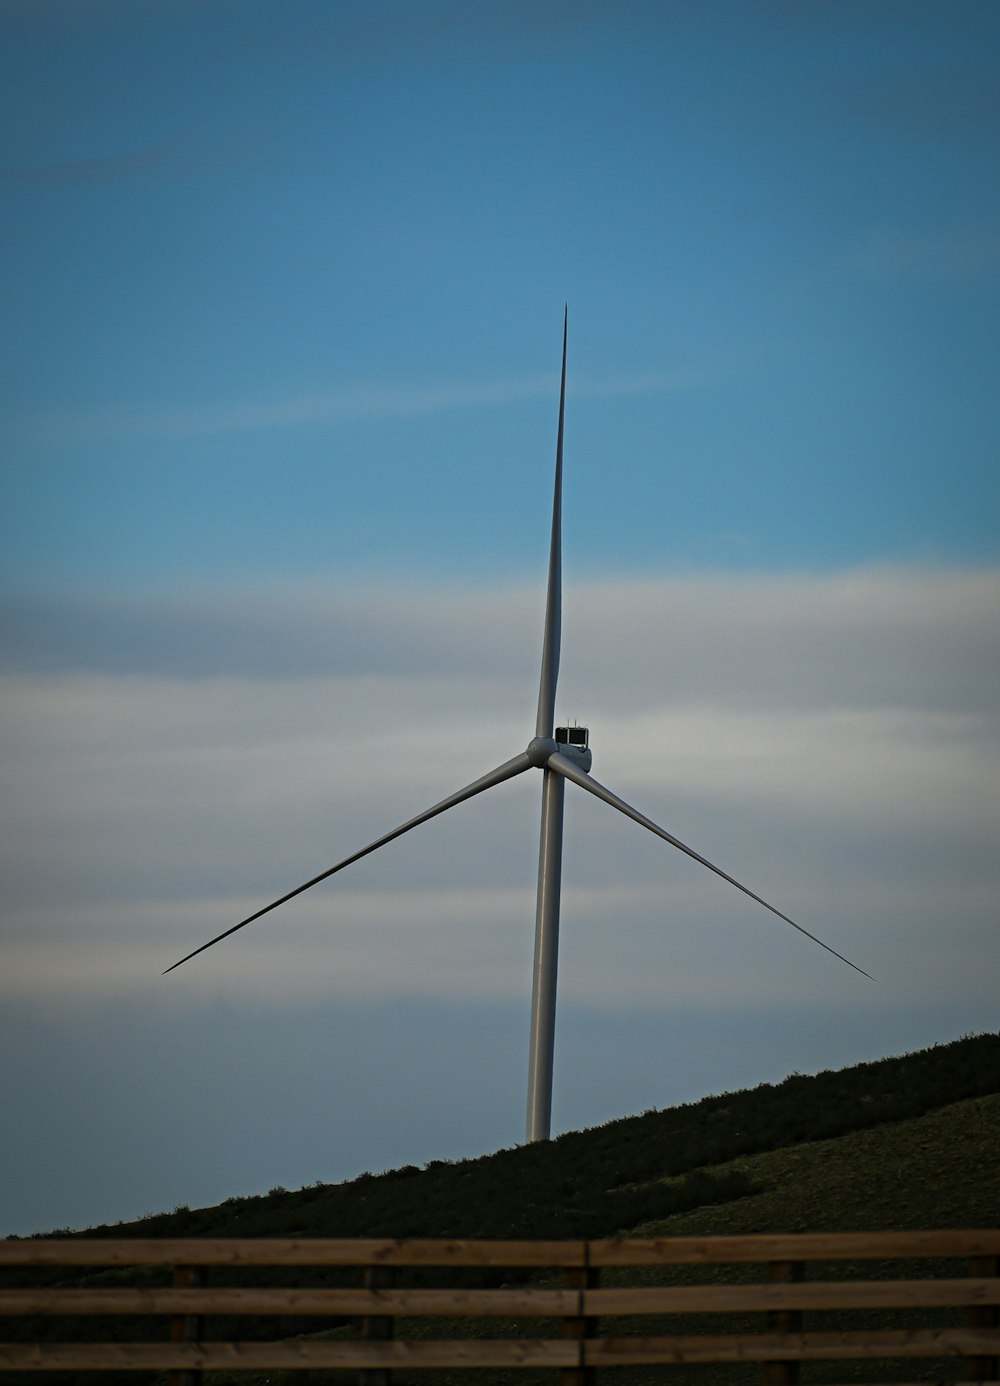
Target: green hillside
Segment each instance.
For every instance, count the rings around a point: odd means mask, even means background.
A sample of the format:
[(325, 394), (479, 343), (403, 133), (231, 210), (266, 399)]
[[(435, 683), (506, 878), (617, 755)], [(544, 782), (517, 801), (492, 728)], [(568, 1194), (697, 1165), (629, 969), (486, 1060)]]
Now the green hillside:
[[(698, 1102), (615, 1121), (545, 1143), (508, 1149), (476, 1159), (402, 1168), (341, 1183), (228, 1199), (218, 1207), (161, 1214), (92, 1231), (106, 1236), (348, 1236), (561, 1237), (610, 1235), (683, 1212), (741, 1199), (755, 1192), (762, 1177), (753, 1156), (879, 1128), (883, 1130), (966, 1099), (1000, 1093), (1000, 1033), (965, 1038), (918, 1052), (812, 1076), (793, 1074), (780, 1083), (706, 1098)], [(810, 1226), (849, 1227), (861, 1213), (857, 1200), (871, 1184), (859, 1169), (852, 1196), (820, 1224), (810, 1209), (801, 1220), (760, 1224), (778, 1231)], [(915, 1225), (940, 1225), (972, 1216), (951, 1205), (945, 1214), (932, 1195), (941, 1190), (913, 1188)]]
[[(1000, 1034), (985, 1034), (903, 1056), (709, 1098), (677, 1108), (650, 1112), (543, 1144), (501, 1151), (477, 1160), (404, 1168), (343, 1183), (227, 1200), (216, 1208), (177, 1211), (80, 1234), (110, 1236), (374, 1236), (543, 1237), (730, 1233), (997, 1225), (1000, 1215)], [(96, 1329), (83, 1319), (75, 1324), (5, 1326), (5, 1337), (51, 1334), (82, 1340)], [(107, 1272), (80, 1278), (80, 1283), (154, 1283), (155, 1271)], [(289, 1271), (287, 1283), (351, 1283), (346, 1272)], [(472, 1380), (486, 1386), (508, 1379), (499, 1374), (480, 1372), (463, 1376), (435, 1373), (435, 1386)], [(330, 1324), (288, 1320), (281, 1323), (282, 1334), (345, 1331)], [(304, 1386), (310, 1375), (271, 1373), (271, 1386)], [(660, 1379), (633, 1371), (607, 1374), (608, 1382), (639, 1383)], [(216, 1376), (217, 1386), (260, 1386), (266, 1378)], [(512, 1377), (524, 1386), (547, 1378), (524, 1373)], [(506, 1270), (478, 1283), (512, 1282)], [(62, 1373), (62, 1385), (94, 1381)], [(422, 1271), (419, 1283), (433, 1284), (436, 1272)], [(51, 1273), (66, 1285), (73, 1277), (66, 1271)], [(163, 1325), (150, 1324), (145, 1331), (159, 1336)], [(952, 1379), (938, 1367), (932, 1380)], [(853, 1379), (842, 1363), (838, 1380)]]

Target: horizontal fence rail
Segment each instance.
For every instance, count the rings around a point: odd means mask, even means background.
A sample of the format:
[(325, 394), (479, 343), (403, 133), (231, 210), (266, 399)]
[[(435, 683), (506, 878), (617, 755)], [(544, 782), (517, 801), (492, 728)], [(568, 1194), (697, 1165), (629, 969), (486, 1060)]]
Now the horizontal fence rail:
[[(550, 1369), (565, 1386), (594, 1382), (600, 1369), (620, 1366), (752, 1363), (769, 1386), (799, 1381), (800, 1364), (875, 1359), (956, 1359), (966, 1381), (997, 1381), (1000, 1352), (1000, 1229), (572, 1241), (494, 1241), (355, 1239), (10, 1239), (0, 1246), (0, 1371), (167, 1371), (174, 1386), (196, 1386), (205, 1371), (354, 1369), (371, 1386), (391, 1382), (393, 1372), (438, 1368)], [(218, 1268), (229, 1278), (264, 1267), (361, 1273), (363, 1286), (212, 1285), (207, 1269)], [(332, 1333), (242, 1341), (227, 1321), (225, 1340), (217, 1330), (220, 1316), (227, 1320), (324, 1319), (337, 1321)], [(527, 1283), (480, 1287), (403, 1285), (406, 1274), (490, 1273), (514, 1270)], [(115, 1341), (56, 1341), (45, 1325), (65, 1319), (91, 1321), (96, 1317), (115, 1319)], [(761, 1315), (759, 1330), (708, 1323), (705, 1331), (690, 1331), (690, 1315)], [(490, 1336), (490, 1321), (540, 1321), (539, 1336)], [(129, 1341), (127, 1315), (161, 1324), (162, 1341)], [(130, 1275), (147, 1278), (158, 1268), (170, 1270), (171, 1285), (121, 1283)], [(902, 1317), (903, 1326), (871, 1326), (872, 1310)], [(725, 1267), (749, 1267), (756, 1280), (728, 1283)], [(433, 1338), (407, 1324), (446, 1319)], [(2, 1327), (32, 1320), (31, 1342)], [(670, 1283), (699, 1271), (712, 1283)], [(50, 1278), (53, 1267), (60, 1271), (60, 1284), (21, 1282)], [(641, 1268), (643, 1284), (627, 1283)], [(617, 1282), (601, 1285), (605, 1271)]]

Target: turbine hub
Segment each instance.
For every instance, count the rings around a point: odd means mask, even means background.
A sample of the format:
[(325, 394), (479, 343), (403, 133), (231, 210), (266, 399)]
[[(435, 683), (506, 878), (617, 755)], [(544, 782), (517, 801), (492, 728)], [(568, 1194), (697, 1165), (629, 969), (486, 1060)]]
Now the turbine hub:
[(592, 764), (592, 756), (589, 746), (589, 730), (584, 727), (556, 727), (554, 738), (535, 737), (528, 745), (526, 753), (532, 765), (541, 768), (545, 768), (551, 755), (557, 752), (571, 760), (585, 772), (589, 772)]
[(558, 748), (555, 740), (552, 738), (534, 737), (526, 748), (526, 753), (532, 765), (540, 768), (544, 768), (549, 758)]

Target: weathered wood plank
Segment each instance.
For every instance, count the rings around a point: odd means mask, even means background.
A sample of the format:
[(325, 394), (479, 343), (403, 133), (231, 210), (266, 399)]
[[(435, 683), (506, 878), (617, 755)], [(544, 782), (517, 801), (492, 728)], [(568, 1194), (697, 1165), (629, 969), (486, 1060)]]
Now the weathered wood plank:
[(0, 1289), (0, 1315), (215, 1315), (248, 1315), (393, 1316), (506, 1317), (513, 1316), (562, 1317), (580, 1312), (580, 1292), (554, 1289), (409, 1289), (367, 1290), (359, 1288), (210, 1288), (203, 1290), (117, 1287), (90, 1289)]
[(918, 1280), (791, 1283), (787, 1284), (727, 1285), (668, 1287), (610, 1288), (585, 1293), (584, 1313), (596, 1315), (671, 1313), (698, 1313), (837, 1309), (961, 1307), (1000, 1304), (1000, 1282), (988, 1279)]
[[(599, 1289), (601, 1272), (588, 1266), (587, 1268), (566, 1268), (563, 1273), (564, 1285), (574, 1296), (577, 1302), (572, 1314), (563, 1320), (563, 1338), (572, 1342), (595, 1337), (598, 1331), (597, 1320), (583, 1315), (584, 1291)], [(560, 1386), (593, 1386), (596, 1378), (596, 1370), (584, 1366), (582, 1360), (578, 1365), (560, 1370)]]
[(584, 1241), (335, 1239), (84, 1239), (10, 1239), (0, 1241), (0, 1265), (345, 1265), (536, 1266), (567, 1267), (765, 1261), (786, 1259), (817, 1260), (1000, 1255), (1000, 1228), (896, 1232), (799, 1234), (720, 1237), (596, 1240), (587, 1245)]
[(598, 1239), (589, 1243), (590, 1264), (602, 1267), (681, 1263), (764, 1262), (782, 1260), (886, 1259), (932, 1256), (971, 1256), (1000, 1254), (1000, 1228), (889, 1232), (764, 1234), (747, 1236), (689, 1237), (646, 1239)]
[(576, 1366), (580, 1358), (580, 1345), (559, 1339), (512, 1339), (504, 1340), (446, 1340), (436, 1341), (338, 1342), (291, 1340), (272, 1343), (238, 1343), (20, 1344), (0, 1343), (0, 1370), (163, 1370), (167, 1369), (234, 1370), (366, 1368), (532, 1367), (553, 1368)]
[(385, 1366), (419, 1368), (475, 1367), (597, 1367), (613, 1365), (781, 1360), (836, 1360), (889, 1357), (901, 1358), (990, 1354), (1000, 1349), (1000, 1329), (946, 1328), (904, 1331), (864, 1331), (837, 1333), (753, 1334), (565, 1340), (527, 1339), (363, 1343), (296, 1340), (273, 1343), (0, 1344), (0, 1368), (25, 1370), (244, 1369), (248, 1370)]
[[(393, 1317), (383, 1314), (363, 1316), (360, 1322), (360, 1338), (366, 1342), (385, 1342), (394, 1339), (396, 1323)], [(382, 1265), (365, 1266), (363, 1273), (363, 1288), (369, 1292), (390, 1289), (394, 1286), (398, 1268)], [(392, 1386), (390, 1369), (383, 1367), (364, 1369), (358, 1373), (359, 1386)]]
[[(173, 1317), (170, 1322), (170, 1341), (190, 1343), (199, 1341), (204, 1335), (204, 1322), (196, 1308), (192, 1314)], [(207, 1283), (208, 1268), (188, 1265), (175, 1265), (172, 1269), (172, 1289), (186, 1291), (203, 1290)], [(203, 1376), (200, 1370), (185, 1369), (168, 1372), (167, 1386), (203, 1386)]]
[(0, 1315), (224, 1315), (417, 1316), (483, 1317), (495, 1316), (581, 1317), (665, 1313), (711, 1313), (806, 1309), (973, 1307), (1000, 1305), (1000, 1279), (826, 1282), (784, 1284), (636, 1287), (578, 1290), (540, 1288), (496, 1289), (222, 1288), (188, 1289), (132, 1287), (96, 1288), (0, 1289)]
[[(972, 1357), (965, 1364), (966, 1378), (983, 1378), (995, 1381), (1000, 1379), (1000, 1356)], [(1000, 1277), (1000, 1256), (974, 1256), (969, 1258), (966, 1269), (971, 1277)], [(995, 1307), (977, 1305), (969, 1308), (967, 1322), (972, 1327), (996, 1327), (1000, 1322), (1000, 1315)]]
[[(762, 1364), (762, 1386), (801, 1386), (801, 1365), (799, 1361), (769, 1360)], [(766, 1265), (768, 1285), (801, 1284), (805, 1279), (805, 1263), (800, 1260), (772, 1261)], [(802, 1332), (803, 1327), (803, 1315), (801, 1309), (771, 1308), (766, 1313), (766, 1331), (781, 1334)]]
[(898, 1330), (864, 1330), (829, 1333), (686, 1335), (594, 1339), (583, 1344), (587, 1365), (604, 1366), (651, 1363), (754, 1362), (771, 1360), (832, 1361), (858, 1358), (900, 1358), (986, 1355), (1000, 1350), (1000, 1329), (953, 1328)]
[(488, 1266), (561, 1267), (586, 1265), (586, 1249), (584, 1241), (377, 1239), (272, 1238), (222, 1239), (48, 1239), (0, 1240), (0, 1265), (93, 1265), (116, 1266), (151, 1265), (333, 1265)]

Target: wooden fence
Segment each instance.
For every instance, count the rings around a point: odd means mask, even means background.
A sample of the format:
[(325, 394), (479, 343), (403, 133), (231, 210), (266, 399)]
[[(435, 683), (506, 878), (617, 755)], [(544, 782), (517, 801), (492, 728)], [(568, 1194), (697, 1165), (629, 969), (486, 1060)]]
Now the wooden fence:
[[(63, 1285), (0, 1287), (0, 1314), (26, 1316), (164, 1315), (163, 1341), (58, 1341), (0, 1341), (0, 1371), (168, 1370), (173, 1386), (191, 1386), (212, 1370), (354, 1369), (370, 1386), (391, 1381), (393, 1370), (480, 1368), (548, 1368), (564, 1386), (593, 1382), (601, 1368), (643, 1364), (755, 1363), (767, 1383), (796, 1382), (801, 1363), (875, 1359), (954, 1359), (963, 1380), (997, 1381), (1000, 1229), (573, 1241), (481, 1241), (270, 1239), (140, 1240), (33, 1239), (0, 1241), (0, 1263), (21, 1281), (45, 1277), (37, 1268), (105, 1268), (100, 1272), (65, 1271)], [(335, 1332), (265, 1341), (216, 1340), (205, 1334), (204, 1321), (218, 1315), (340, 1318)], [(264, 1267), (357, 1268), (358, 1287), (212, 1286), (208, 1268), (225, 1266), (227, 1279)], [(669, 1316), (759, 1314), (759, 1329), (724, 1331), (692, 1332)], [(113, 1268), (169, 1267), (172, 1285), (88, 1285)], [(432, 1267), (464, 1282), (451, 1288), (405, 1287), (404, 1279)], [(523, 1284), (468, 1288), (469, 1270), (496, 1282), (498, 1267), (516, 1269)], [(903, 1327), (870, 1327), (872, 1310), (906, 1311)], [(484, 1320), (506, 1320), (506, 1335), (481, 1336)], [(450, 1321), (436, 1336), (426, 1337), (428, 1317)], [(841, 1326), (851, 1311), (863, 1311), (860, 1327)], [(695, 1273), (712, 1283), (687, 1283)]]

